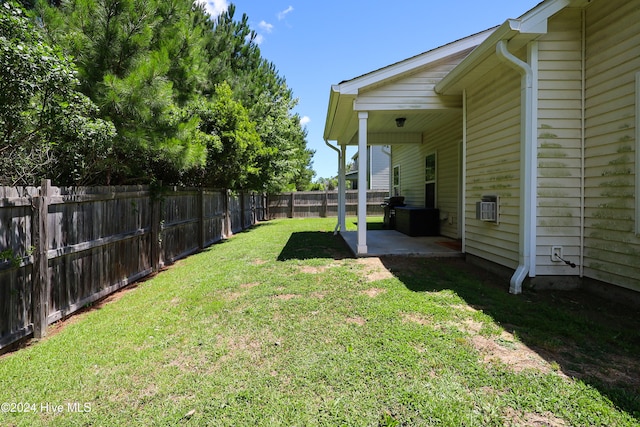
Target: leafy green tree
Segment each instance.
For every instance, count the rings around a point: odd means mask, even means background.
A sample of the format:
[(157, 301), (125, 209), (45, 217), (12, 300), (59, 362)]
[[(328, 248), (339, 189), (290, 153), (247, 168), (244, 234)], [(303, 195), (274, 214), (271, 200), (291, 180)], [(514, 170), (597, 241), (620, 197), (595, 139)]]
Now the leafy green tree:
[(269, 154), (269, 149), (265, 147), (255, 128), (255, 124), (249, 120), (248, 112), (241, 103), (233, 99), (233, 94), (228, 84), (222, 83), (216, 87), (213, 102), (195, 104), (193, 113), (201, 119), (199, 130), (206, 135), (207, 149), (207, 162), (202, 174), (202, 181), (205, 185), (224, 188), (239, 189), (256, 189), (255, 185), (261, 172), (260, 158)]
[[(45, 177), (61, 180), (63, 184), (91, 182), (104, 166), (103, 160), (108, 156), (115, 133), (114, 126), (110, 122), (94, 118), (98, 111), (96, 107), (88, 98), (77, 91), (78, 80), (73, 65), (58, 48), (45, 42), (39, 30), (25, 15), (20, 7), (15, 2), (0, 3), (0, 177), (3, 184), (18, 185), (30, 185)], [(92, 138), (87, 145), (86, 138)]]
[(312, 179), (311, 158), (314, 153), (306, 148), (306, 131), (300, 126), (299, 117), (291, 112), (297, 102), (273, 64), (263, 59), (245, 14), (239, 21), (234, 18), (235, 8), (232, 4), (226, 13), (211, 20), (201, 4), (189, 0), (70, 0), (58, 2), (30, 0), (51, 41), (60, 45), (76, 61), (81, 91), (98, 105), (100, 117), (113, 123), (118, 132), (108, 156), (99, 159), (103, 169), (102, 182), (112, 184), (158, 180), (174, 184), (232, 186), (277, 192), (289, 188), (303, 188)]
[(313, 176), (311, 168), (312, 151), (306, 148), (306, 132), (302, 127), (298, 116), (292, 113), (297, 103), (284, 78), (279, 75), (275, 66), (261, 57), (260, 50), (255, 40), (256, 34), (250, 29), (247, 16), (243, 15), (240, 20), (234, 20), (235, 8), (232, 4), (228, 10), (217, 18), (207, 46), (211, 58), (210, 79), (217, 82), (226, 81), (231, 85), (235, 97), (248, 109), (250, 119), (256, 123), (256, 129), (268, 151), (260, 158), (261, 171), (252, 184), (253, 188), (275, 193), (281, 191), (303, 188), (309, 184)]
[(71, 0), (63, 3), (60, 8), (50, 7), (46, 1), (38, 2), (38, 11), (51, 38), (62, 45), (76, 59), (82, 91), (99, 105), (102, 117), (114, 123), (118, 133), (104, 178), (104, 183), (146, 182), (156, 179), (174, 182), (188, 169), (205, 165), (206, 151), (196, 133), (185, 131), (195, 125), (189, 121), (176, 123), (176, 109), (203, 90), (197, 86), (205, 80), (207, 63), (201, 56), (202, 26), (196, 26), (192, 3), (186, 0)]

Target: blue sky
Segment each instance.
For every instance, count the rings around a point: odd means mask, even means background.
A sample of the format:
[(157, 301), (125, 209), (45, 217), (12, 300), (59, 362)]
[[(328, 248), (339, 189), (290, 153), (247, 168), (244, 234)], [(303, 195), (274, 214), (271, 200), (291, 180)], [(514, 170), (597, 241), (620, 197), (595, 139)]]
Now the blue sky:
[(257, 32), (262, 56), (273, 63), (300, 102), (294, 111), (300, 115), (307, 130), (308, 147), (316, 151), (313, 162), (316, 178), (336, 176), (338, 164), (336, 153), (324, 144), (323, 133), (331, 85), (350, 79), (503, 23), (507, 18), (516, 18), (538, 4), (540, 0), (454, 0), (444, 1), (424, 0), (367, 1), (343, 0), (240, 0), (234, 1), (208, 0), (209, 12), (215, 15), (232, 3), (236, 6), (235, 18), (239, 20), (243, 13), (247, 14), (251, 28)]

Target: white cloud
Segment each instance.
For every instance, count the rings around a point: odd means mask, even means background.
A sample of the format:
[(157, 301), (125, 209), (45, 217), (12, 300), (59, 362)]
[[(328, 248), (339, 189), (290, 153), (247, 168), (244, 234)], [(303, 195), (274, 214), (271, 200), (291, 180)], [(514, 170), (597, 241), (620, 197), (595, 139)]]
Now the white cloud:
[(266, 22), (267, 21), (262, 20), (258, 25), (258, 27), (268, 33), (271, 33), (274, 27), (273, 25)]
[(204, 5), (206, 11), (210, 14), (212, 18), (216, 18), (228, 9), (228, 5), (227, 0), (195, 0), (196, 3)]
[(256, 34), (254, 41), (254, 43), (258, 44), (259, 46), (264, 40), (264, 36), (261, 34)]
[(307, 116), (305, 116), (301, 118), (299, 123), (300, 123), (301, 126), (304, 126), (308, 124), (312, 120)]
[(286, 16), (288, 14), (294, 10), (295, 9), (291, 6), (290, 6), (286, 9), (278, 13), (277, 16), (279, 20), (283, 20)]

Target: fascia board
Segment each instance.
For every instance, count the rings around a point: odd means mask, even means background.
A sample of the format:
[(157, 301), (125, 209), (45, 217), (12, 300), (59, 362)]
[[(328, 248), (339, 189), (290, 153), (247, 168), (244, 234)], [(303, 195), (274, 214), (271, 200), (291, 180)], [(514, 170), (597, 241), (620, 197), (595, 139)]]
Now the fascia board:
[(357, 95), (361, 89), (383, 82), (390, 79), (394, 79), (420, 68), (479, 45), (495, 30), (493, 28), (482, 32), (407, 59), (342, 83), (338, 85), (341, 94)]
[(339, 89), (338, 85), (333, 85), (330, 91), (328, 107), (325, 124), (325, 127), (323, 136), (325, 140), (331, 139), (331, 132), (337, 111), (340, 96)]
[(503, 40), (509, 40), (519, 33), (524, 34), (539, 35), (546, 34), (548, 29), (547, 26), (549, 18), (565, 8), (571, 5), (572, 1), (579, 3), (579, 1), (573, 0), (549, 0), (541, 3), (523, 15), (518, 19), (510, 19), (506, 21), (490, 36), (435, 86), (435, 92), (442, 94), (448, 94), (461, 79), (478, 65), (495, 52), (495, 47), (498, 41)]
[(556, 0), (554, 1), (546, 1), (540, 4), (536, 7), (527, 12), (519, 18), (520, 24), (519, 32), (524, 33), (545, 34), (547, 31), (547, 27), (548, 19), (571, 4), (571, 0)]
[(464, 76), (482, 62), (489, 56), (493, 54), (496, 45), (499, 40), (507, 39), (513, 37), (518, 31), (513, 27), (519, 25), (516, 20), (507, 20), (497, 29), (480, 45), (475, 49), (459, 64), (440, 81), (435, 86), (436, 93), (446, 95), (449, 90)]

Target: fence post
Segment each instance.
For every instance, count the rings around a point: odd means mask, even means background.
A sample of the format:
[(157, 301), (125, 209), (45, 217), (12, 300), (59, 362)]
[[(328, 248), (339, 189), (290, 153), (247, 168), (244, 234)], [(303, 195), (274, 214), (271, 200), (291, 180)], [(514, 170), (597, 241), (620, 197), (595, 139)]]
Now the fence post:
[(224, 237), (229, 237), (231, 234), (231, 224), (230, 201), (230, 191), (227, 189), (223, 190), (224, 198), (224, 209), (225, 213), (224, 228)]
[(290, 211), (290, 218), (294, 218), (294, 213), (295, 213), (294, 209), (295, 197), (295, 192), (291, 192)]
[(152, 188), (150, 192), (151, 212), (151, 264), (153, 272), (158, 272), (160, 268), (160, 242), (161, 220), (161, 202), (160, 186), (154, 191)]
[(199, 230), (199, 249), (203, 250), (205, 246), (205, 195), (204, 188), (201, 187), (199, 190), (198, 201)]
[(328, 192), (325, 190), (324, 194), (320, 217), (326, 218), (328, 215)]
[(246, 229), (245, 222), (245, 192), (241, 190), (240, 195), (240, 220), (241, 230), (245, 230)]
[(34, 199), (34, 210), (32, 218), (32, 236), (34, 247), (34, 254), (32, 278), (32, 317), (34, 338), (38, 339), (46, 336), (48, 323), (48, 314), (50, 287), (50, 277), (48, 271), (48, 211), (51, 180), (46, 179), (41, 180), (40, 195)]

